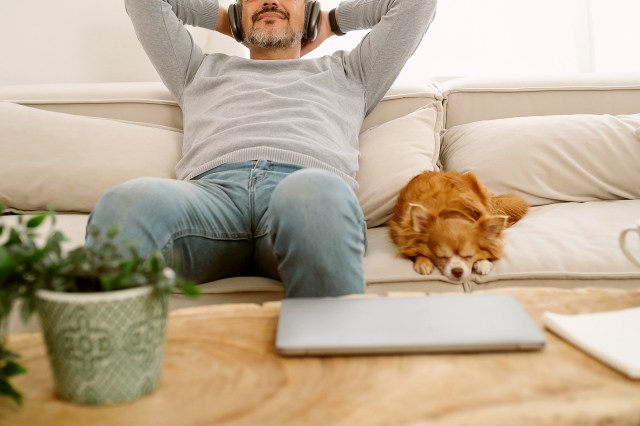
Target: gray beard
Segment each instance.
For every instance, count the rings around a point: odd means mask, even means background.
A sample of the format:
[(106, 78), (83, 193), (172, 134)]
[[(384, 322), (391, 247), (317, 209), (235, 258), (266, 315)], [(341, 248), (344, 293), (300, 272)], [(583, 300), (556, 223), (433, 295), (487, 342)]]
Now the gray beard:
[(272, 49), (276, 50), (287, 49), (291, 47), (297, 43), (301, 42), (303, 34), (300, 32), (296, 33), (290, 27), (285, 31), (281, 31), (277, 32), (259, 29), (252, 29), (250, 33), (245, 38), (246, 42), (254, 46), (265, 49)]

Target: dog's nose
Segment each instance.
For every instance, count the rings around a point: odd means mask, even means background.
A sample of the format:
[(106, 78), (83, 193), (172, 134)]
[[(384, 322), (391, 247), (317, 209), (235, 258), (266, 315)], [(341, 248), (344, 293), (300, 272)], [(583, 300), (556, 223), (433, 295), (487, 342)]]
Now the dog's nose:
[(458, 267), (457, 267), (451, 270), (452, 275), (457, 278), (460, 278), (463, 274), (464, 272), (462, 268)]

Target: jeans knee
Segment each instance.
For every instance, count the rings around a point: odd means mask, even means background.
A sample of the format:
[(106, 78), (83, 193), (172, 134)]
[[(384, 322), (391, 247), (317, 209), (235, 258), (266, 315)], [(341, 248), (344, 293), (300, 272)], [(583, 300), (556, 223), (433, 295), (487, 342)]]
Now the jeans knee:
[[(171, 184), (170, 180), (154, 178), (138, 178), (113, 187), (102, 196), (91, 213), (87, 230), (93, 226), (103, 233), (117, 227), (120, 231), (116, 239), (123, 240), (136, 241), (142, 255), (147, 255), (154, 249), (161, 249), (166, 240), (165, 229), (168, 217), (174, 216), (172, 209), (173, 203), (167, 201), (171, 197), (167, 194)], [(96, 243), (90, 232), (87, 231), (85, 244), (92, 245)]]
[(140, 207), (145, 200), (153, 201), (154, 197), (151, 195), (152, 183), (150, 178), (139, 178), (118, 185), (105, 192), (98, 201), (94, 209), (94, 213), (99, 213), (111, 216), (115, 215), (118, 216), (124, 212), (130, 212)]
[(325, 297), (364, 292), (363, 258), (366, 245), (364, 219), (355, 193), (343, 179), (329, 172), (311, 169), (305, 169), (291, 174), (280, 183), (273, 194), (269, 208), (271, 240), (278, 263), (278, 269), (285, 288), (285, 297)]
[(344, 180), (335, 174), (319, 169), (305, 169), (291, 174), (280, 183), (274, 192), (270, 204), (270, 210), (276, 214), (296, 213), (311, 210), (320, 213), (326, 213), (330, 210), (345, 208), (351, 213), (356, 213), (360, 210), (356, 195)]
[(105, 231), (117, 225), (121, 226), (129, 223), (137, 218), (148, 217), (153, 217), (154, 213), (161, 211), (161, 204), (167, 205), (166, 201), (166, 191), (162, 191), (161, 179), (153, 178), (138, 178), (118, 185), (106, 191), (98, 201), (90, 216), (89, 223)]

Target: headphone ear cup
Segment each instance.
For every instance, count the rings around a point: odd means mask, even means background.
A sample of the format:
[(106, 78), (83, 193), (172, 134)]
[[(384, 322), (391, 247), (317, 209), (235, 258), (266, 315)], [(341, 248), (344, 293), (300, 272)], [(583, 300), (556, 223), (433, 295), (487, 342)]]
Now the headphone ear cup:
[(242, 28), (242, 10), (240, 5), (236, 3), (232, 3), (228, 9), (228, 14), (230, 27), (232, 34), (236, 41), (241, 42), (244, 40), (244, 34)]
[(317, 37), (318, 33), (318, 28), (321, 12), (321, 7), (319, 1), (307, 1), (305, 8), (305, 21), (304, 26), (305, 32), (303, 38), (307, 40), (312, 41)]

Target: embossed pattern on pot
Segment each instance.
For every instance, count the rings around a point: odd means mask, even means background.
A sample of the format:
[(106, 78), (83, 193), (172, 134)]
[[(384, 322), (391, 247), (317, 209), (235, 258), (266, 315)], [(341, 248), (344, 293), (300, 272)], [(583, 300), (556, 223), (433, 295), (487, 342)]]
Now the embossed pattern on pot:
[[(85, 303), (74, 301), (49, 300), (50, 292), (38, 292), (38, 310), (57, 389), (61, 397), (82, 404), (113, 404), (138, 398), (151, 392), (159, 386), (163, 359), (167, 304), (150, 287), (114, 292), (88, 295), (90, 300)], [(64, 294), (65, 298), (82, 299), (84, 294)], [(122, 298), (124, 292), (131, 292), (131, 298)], [(115, 296), (118, 300), (109, 300), (110, 296)], [(97, 300), (104, 297), (104, 301)]]

